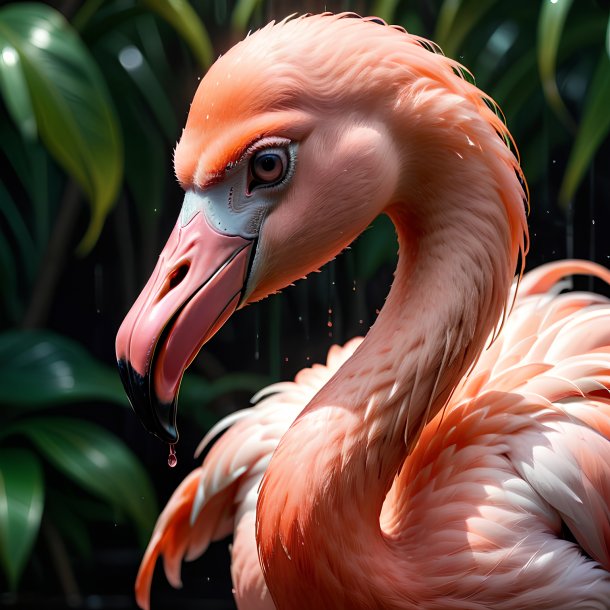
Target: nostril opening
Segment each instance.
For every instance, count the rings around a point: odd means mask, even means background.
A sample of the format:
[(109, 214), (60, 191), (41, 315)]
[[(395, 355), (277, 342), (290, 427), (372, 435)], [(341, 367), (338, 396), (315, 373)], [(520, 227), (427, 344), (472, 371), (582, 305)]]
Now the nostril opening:
[(172, 273), (169, 279), (169, 290), (171, 290), (181, 283), (187, 275), (189, 268), (189, 263), (183, 263), (176, 269)]

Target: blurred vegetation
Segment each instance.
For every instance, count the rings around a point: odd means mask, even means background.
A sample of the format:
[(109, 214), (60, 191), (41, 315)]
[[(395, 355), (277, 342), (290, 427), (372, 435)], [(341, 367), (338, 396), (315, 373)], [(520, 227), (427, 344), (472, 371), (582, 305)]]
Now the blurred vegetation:
[[(63, 594), (74, 594), (72, 557), (91, 555), (91, 522), (125, 520), (132, 525), (136, 540), (144, 543), (157, 514), (156, 491), (141, 462), (142, 440), (135, 452), (107, 427), (106, 409), (122, 412), (127, 403), (112, 365), (113, 332), (152, 268), (181, 201), (172, 176), (171, 155), (198, 79), (215, 57), (252, 29), (297, 11), (349, 10), (376, 15), (436, 41), (447, 54), (459, 59), (475, 76), (477, 84), (498, 101), (519, 147), (532, 195), (532, 228), (546, 234), (548, 252), (534, 249), (534, 261), (576, 254), (609, 263), (610, 245), (594, 238), (590, 220), (607, 215), (610, 186), (602, 168), (608, 168), (610, 119), (610, 26), (607, 2), (560, 0), (506, 3), (495, 0), (391, 0), (364, 1), (218, 0), (67, 0), (63, 2), (8, 2), (0, 10), (0, 385), (0, 563), (8, 590), (24, 589), (23, 574), (32, 560), (54, 563)], [(365, 332), (383, 301), (397, 249), (391, 224), (383, 217), (357, 241), (353, 249), (309, 282), (260, 306), (223, 332), (243, 337), (243, 326), (249, 325), (247, 357), (258, 362), (249, 374), (229, 374), (214, 351), (185, 381), (181, 394), (181, 414), (193, 420), (198, 435), (222, 413), (210, 407), (226, 394), (249, 392), (293, 369), (322, 356), (329, 342)], [(93, 330), (100, 300), (111, 311), (98, 333)], [(92, 307), (78, 281), (88, 273), (87, 291), (96, 293)], [(299, 346), (281, 341), (285, 332), (297, 332)], [(103, 268), (110, 268), (112, 278), (103, 292)], [(578, 243), (580, 209), (587, 227)], [(310, 305), (324, 312), (323, 320), (309, 314)]]

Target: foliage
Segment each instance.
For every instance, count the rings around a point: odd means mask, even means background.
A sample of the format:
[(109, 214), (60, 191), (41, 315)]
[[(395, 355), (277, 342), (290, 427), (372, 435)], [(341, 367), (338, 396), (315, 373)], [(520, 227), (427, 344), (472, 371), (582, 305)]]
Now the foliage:
[[(55, 287), (48, 277), (59, 278), (63, 261), (70, 258), (81, 199), (89, 203), (90, 219), (77, 251), (83, 256), (91, 252), (125, 182), (132, 189), (147, 228), (151, 228), (151, 212), (144, 203), (154, 201), (145, 177), (166, 161), (158, 152), (175, 141), (179, 122), (149, 58), (165, 61), (165, 49), (150, 42), (167, 23), (183, 39), (201, 65), (209, 65), (213, 53), (205, 28), (187, 0), (100, 3), (94, 0), (84, 3), (71, 22), (58, 11), (43, 3), (11, 3), (0, 8), (0, 115), (0, 147), (4, 161), (0, 185), (0, 280), (3, 286), (0, 309), (13, 329), (0, 334), (0, 565), (11, 589), (16, 589), (45, 521), (81, 553), (90, 548), (86, 523), (92, 519), (117, 520), (124, 516), (134, 524), (140, 544), (145, 544), (157, 514), (156, 494), (139, 460), (121, 440), (98, 424), (87, 420), (95, 411), (83, 410), (84, 404), (111, 403), (123, 407), (128, 404), (115, 371), (91, 356), (81, 345), (54, 332), (17, 329), (45, 323)], [(142, 107), (132, 103), (138, 95), (159, 125), (147, 139), (149, 124), (142, 117)], [(215, 388), (197, 381), (188, 387), (201, 400)], [(84, 502), (71, 491), (78, 488), (96, 500)], [(153, 183), (162, 198), (163, 186)], [(70, 403), (77, 409), (64, 414)], [(143, 151), (145, 166), (138, 162)]]
[[(592, 1), (549, 0), (527, 3), (469, 0), (282, 1), (260, 0), (85, 0), (62, 12), (42, 2), (9, 2), (0, 8), (0, 326), (0, 475), (0, 565), (14, 590), (38, 545), (38, 531), (47, 519), (71, 548), (83, 554), (91, 547), (86, 522), (124, 515), (143, 542), (156, 513), (155, 492), (135, 454), (96, 420), (100, 403), (120, 411), (127, 403), (115, 372), (88, 335), (69, 330), (78, 342), (54, 331), (26, 329), (63, 326), (53, 307), (66, 301), (56, 288), (71, 264), (92, 269), (110, 248), (120, 260), (113, 282), (117, 319), (148, 275), (175, 211), (166, 202), (178, 197), (171, 169), (171, 151), (179, 136), (196, 80), (216, 56), (248, 31), (293, 12), (357, 10), (376, 15), (436, 41), (446, 53), (459, 59), (476, 77), (478, 85), (498, 101), (519, 146), (533, 197), (532, 223), (544, 212), (570, 220), (588, 203), (592, 183), (605, 198), (609, 190), (594, 168), (607, 153), (610, 116), (606, 109), (610, 88), (610, 24), (604, 3)], [(219, 414), (203, 406), (235, 392), (253, 392), (270, 378), (279, 378), (288, 356), (320, 358), (330, 339), (340, 341), (367, 328), (380, 304), (363, 287), (381, 275), (387, 283), (397, 249), (391, 224), (382, 217), (356, 242), (355, 247), (308, 283), (259, 306), (234, 324), (255, 325), (256, 343), (251, 353), (267, 352), (268, 360), (256, 362), (256, 373), (226, 374), (220, 358), (209, 357), (203, 374), (187, 375), (181, 393), (181, 410), (203, 429), (211, 425)], [(292, 324), (308, 340), (295, 347), (282, 340), (283, 331)], [(310, 318), (309, 306), (329, 313), (321, 322)], [(322, 346), (317, 354), (307, 351), (315, 338)], [(298, 314), (298, 324), (292, 321), (286, 311)], [(259, 347), (259, 334), (268, 338)]]

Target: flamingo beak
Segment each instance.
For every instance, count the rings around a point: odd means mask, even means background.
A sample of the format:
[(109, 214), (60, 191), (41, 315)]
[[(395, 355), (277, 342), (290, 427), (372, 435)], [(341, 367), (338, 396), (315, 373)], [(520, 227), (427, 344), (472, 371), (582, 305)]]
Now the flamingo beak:
[(116, 352), (121, 379), (134, 410), (148, 431), (171, 445), (179, 440), (176, 422), (178, 392), (183, 374), (201, 348), (219, 329), (239, 305), (246, 285), (251, 255), (254, 249), (255, 239), (226, 234), (212, 228), (203, 212), (197, 211), (179, 219), (148, 282), (121, 325), (116, 340)]

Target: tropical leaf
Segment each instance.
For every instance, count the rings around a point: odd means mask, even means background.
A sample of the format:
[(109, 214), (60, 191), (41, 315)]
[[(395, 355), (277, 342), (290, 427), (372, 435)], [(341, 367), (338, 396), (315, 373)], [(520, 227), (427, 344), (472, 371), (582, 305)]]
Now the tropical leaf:
[(160, 16), (172, 26), (186, 42), (202, 67), (206, 68), (210, 66), (214, 57), (213, 48), (207, 30), (188, 0), (140, 0), (143, 5)]
[(398, 0), (376, 0), (373, 4), (371, 14), (381, 18), (388, 23), (393, 23), (395, 19), (395, 15), (398, 4)]
[(544, 93), (550, 106), (558, 117), (570, 130), (574, 130), (574, 122), (562, 99), (557, 86), (556, 75), (556, 68), (558, 51), (567, 16), (573, 0), (557, 0), (542, 3), (538, 24), (538, 39), (537, 44), (538, 66)]
[(237, 0), (231, 16), (231, 25), (232, 29), (236, 34), (241, 35), (245, 34), (254, 12), (260, 4), (261, 0)]
[(450, 57), (457, 56), (465, 39), (486, 13), (493, 7), (497, 0), (487, 0), (483, 2), (476, 0), (445, 0), (441, 6), (434, 36), (434, 40), (438, 43), (444, 53)]
[(590, 85), (583, 114), (565, 172), (559, 195), (560, 204), (566, 208), (573, 197), (594, 156), (600, 145), (608, 135), (610, 131), (610, 114), (608, 110), (608, 101), (610, 97), (610, 59), (604, 49), (600, 58), (594, 75)]
[(11, 45), (7, 39), (0, 34), (0, 90), (4, 99), (8, 112), (24, 138), (33, 139), (37, 134), (37, 127), (36, 120), (20, 57), (16, 49)]
[(101, 427), (86, 421), (67, 417), (45, 418), (40, 417), (14, 423), (3, 431), (4, 436), (18, 434), (28, 438), (48, 461), (66, 476), (90, 493), (106, 502), (114, 509), (127, 514), (137, 527), (140, 543), (145, 544), (157, 517), (156, 501), (152, 486), (144, 469), (129, 449), (117, 438)]
[(44, 485), (42, 469), (38, 459), (31, 452), (19, 449), (0, 449), (0, 562), (6, 574), (11, 589), (15, 589), (28, 559), (39, 530), (44, 503)]
[(63, 168), (77, 181), (87, 195), (91, 205), (91, 219), (87, 231), (80, 244), (80, 252), (86, 252), (94, 245), (107, 214), (113, 205), (122, 177), (122, 144), (114, 110), (103, 79), (96, 64), (74, 30), (59, 12), (44, 4), (28, 3), (7, 5), (0, 10), (0, 40), (17, 54), (30, 95), (40, 135), (49, 151)]
[(0, 334), (0, 405), (19, 408), (19, 412), (28, 409), (54, 406), (77, 401), (106, 401), (122, 405), (128, 404), (116, 372), (109, 367), (103, 365), (90, 356), (79, 344), (49, 331), (10, 331)]
[(125, 75), (135, 93), (151, 110), (156, 120), (160, 131), (162, 131), (169, 142), (174, 143), (179, 135), (179, 131), (174, 110), (164, 88), (156, 76), (154, 71), (147, 59), (138, 47), (128, 38), (118, 33), (105, 37), (103, 44)]

